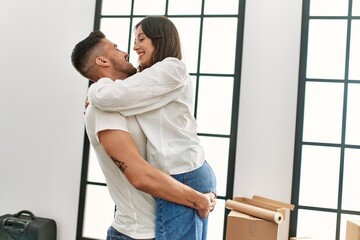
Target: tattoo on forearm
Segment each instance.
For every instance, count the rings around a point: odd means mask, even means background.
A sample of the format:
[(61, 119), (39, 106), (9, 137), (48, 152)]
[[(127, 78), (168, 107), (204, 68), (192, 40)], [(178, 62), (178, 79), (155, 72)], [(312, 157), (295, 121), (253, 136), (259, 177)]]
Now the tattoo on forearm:
[(118, 167), (122, 172), (126, 172), (125, 171), (127, 167), (127, 166), (124, 162), (120, 161), (113, 157), (111, 157), (111, 158)]

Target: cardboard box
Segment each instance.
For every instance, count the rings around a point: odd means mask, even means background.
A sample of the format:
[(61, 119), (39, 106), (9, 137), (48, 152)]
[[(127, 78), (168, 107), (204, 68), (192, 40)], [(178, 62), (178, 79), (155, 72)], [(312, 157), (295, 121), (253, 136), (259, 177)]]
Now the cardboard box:
[(360, 240), (360, 221), (349, 221), (351, 220), (347, 221), (346, 232), (346, 240)]
[(251, 199), (242, 197), (236, 197), (232, 200), (242, 203), (240, 204), (247, 204), (254, 207), (272, 211), (276, 213), (281, 213), (282, 217), (281, 221), (278, 223), (275, 221), (266, 220), (249, 214), (232, 209), (227, 218), (226, 236), (226, 240), (288, 240), (290, 210), (294, 210), (294, 205), (273, 200), (258, 196), (253, 196)]

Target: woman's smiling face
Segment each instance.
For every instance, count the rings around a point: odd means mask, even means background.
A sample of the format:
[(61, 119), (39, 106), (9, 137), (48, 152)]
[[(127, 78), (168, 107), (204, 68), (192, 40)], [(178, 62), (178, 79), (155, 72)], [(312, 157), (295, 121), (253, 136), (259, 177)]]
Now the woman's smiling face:
[(135, 41), (134, 45), (133, 50), (135, 50), (138, 55), (138, 61), (141, 67), (142, 66), (149, 66), (151, 63), (151, 61), (155, 48), (153, 44), (151, 39), (147, 37), (144, 33), (141, 25), (136, 29), (135, 34)]

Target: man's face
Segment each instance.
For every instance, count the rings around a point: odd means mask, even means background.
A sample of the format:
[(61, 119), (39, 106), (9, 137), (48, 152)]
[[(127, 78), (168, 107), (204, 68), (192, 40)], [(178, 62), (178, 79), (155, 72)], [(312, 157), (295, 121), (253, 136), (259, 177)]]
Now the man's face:
[(128, 54), (125, 52), (118, 49), (116, 44), (107, 39), (104, 39), (105, 43), (105, 51), (115, 71), (118, 72), (119, 76), (118, 78), (121, 79), (125, 77), (130, 76), (136, 73), (137, 71), (135, 67), (130, 63), (128, 61)]

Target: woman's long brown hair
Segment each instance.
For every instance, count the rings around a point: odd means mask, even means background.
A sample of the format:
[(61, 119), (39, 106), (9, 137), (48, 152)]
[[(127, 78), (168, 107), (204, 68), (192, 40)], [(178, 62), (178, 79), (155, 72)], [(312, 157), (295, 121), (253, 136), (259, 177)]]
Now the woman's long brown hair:
[(180, 39), (178, 32), (174, 24), (167, 17), (163, 16), (148, 16), (138, 23), (135, 27), (136, 29), (141, 25), (143, 31), (146, 36), (151, 39), (155, 49), (149, 65), (145, 66), (139, 66), (139, 71), (141, 71), (148, 67), (149, 67), (158, 62), (163, 60), (168, 57), (173, 57), (177, 58), (181, 61), (182, 57)]

